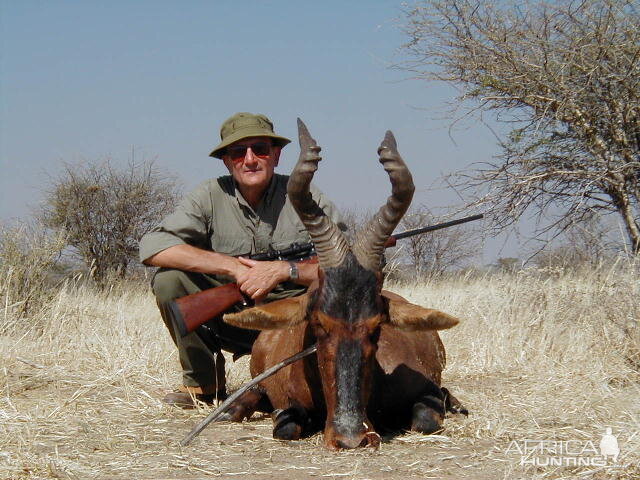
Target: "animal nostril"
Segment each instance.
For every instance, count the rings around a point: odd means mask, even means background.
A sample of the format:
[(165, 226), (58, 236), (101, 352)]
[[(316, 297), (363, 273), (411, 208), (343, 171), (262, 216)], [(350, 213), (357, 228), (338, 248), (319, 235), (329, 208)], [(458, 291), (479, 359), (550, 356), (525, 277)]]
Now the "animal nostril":
[(336, 440), (336, 446), (340, 449), (346, 449), (351, 448), (341, 440), (337, 439), (339, 440)]
[(360, 436), (335, 438), (335, 443), (336, 447), (340, 449), (352, 449), (360, 447), (365, 447), (369, 445), (369, 438), (365, 435)]

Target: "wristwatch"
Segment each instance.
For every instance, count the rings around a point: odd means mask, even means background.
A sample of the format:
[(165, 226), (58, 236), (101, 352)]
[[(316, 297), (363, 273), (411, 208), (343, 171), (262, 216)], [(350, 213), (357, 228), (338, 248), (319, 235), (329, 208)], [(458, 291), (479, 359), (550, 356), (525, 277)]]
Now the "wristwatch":
[(296, 263), (292, 261), (289, 261), (290, 268), (289, 271), (289, 276), (291, 281), (295, 281), (298, 280), (299, 276), (299, 272), (298, 267)]

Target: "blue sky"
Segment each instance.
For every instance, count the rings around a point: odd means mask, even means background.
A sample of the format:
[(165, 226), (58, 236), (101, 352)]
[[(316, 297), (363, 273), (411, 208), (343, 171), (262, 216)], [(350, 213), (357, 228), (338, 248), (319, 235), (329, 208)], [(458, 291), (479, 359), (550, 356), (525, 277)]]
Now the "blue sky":
[[(296, 139), (296, 117), (300, 116), (323, 148), (324, 159), (314, 182), (340, 207), (374, 209), (384, 202), (389, 192), (388, 178), (376, 160), (376, 149), (387, 128), (395, 132), (402, 155), (412, 171), (418, 189), (414, 202), (437, 209), (456, 202), (455, 193), (431, 189), (440, 175), (464, 168), (472, 162), (489, 160), (496, 151), (496, 140), (485, 126), (473, 125), (449, 135), (450, 120), (439, 119), (456, 92), (448, 86), (409, 79), (409, 75), (388, 67), (402, 60), (401, 1), (185, 1), (0, 1), (0, 158), (2, 163), (0, 219), (28, 216), (30, 205), (35, 205), (46, 180), (45, 172), (55, 173), (61, 164), (110, 157), (117, 163), (126, 163), (134, 149), (138, 159), (156, 159), (157, 165), (179, 175), (188, 190), (208, 178), (226, 173), (221, 162), (206, 156), (219, 139), (219, 127), (223, 120), (237, 111), (261, 112), (273, 119), (278, 133)], [(299, 153), (296, 142), (284, 150), (279, 172), (289, 173)], [(491, 261), (501, 242), (488, 242), (485, 261)], [(518, 254), (511, 245), (501, 256)]]

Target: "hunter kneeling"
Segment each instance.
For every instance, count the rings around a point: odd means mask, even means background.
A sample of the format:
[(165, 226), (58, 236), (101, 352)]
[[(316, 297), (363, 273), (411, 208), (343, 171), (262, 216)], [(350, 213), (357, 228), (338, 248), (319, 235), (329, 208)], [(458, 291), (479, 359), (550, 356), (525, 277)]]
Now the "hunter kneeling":
[[(142, 238), (140, 245), (140, 259), (146, 265), (161, 267), (154, 276), (152, 286), (163, 319), (178, 350), (183, 373), (182, 386), (164, 397), (163, 402), (185, 408), (194, 408), (194, 399), (208, 403), (226, 398), (224, 358), (221, 351), (225, 350), (237, 356), (248, 354), (259, 332), (231, 326), (216, 318), (183, 337), (179, 332), (168, 306), (175, 299), (235, 281), (244, 295), (254, 300), (267, 302), (303, 294), (307, 286), (317, 279), (318, 264), (296, 264), (286, 261), (258, 261), (247, 258), (251, 254), (284, 249), (295, 243), (302, 244), (311, 240), (286, 195), (288, 176), (273, 173), (282, 150), (291, 140), (274, 133), (272, 122), (264, 115), (237, 113), (223, 123), (220, 132), (221, 142), (209, 155), (223, 161), (230, 175), (208, 180), (186, 196), (175, 211), (164, 219), (156, 228)], [(311, 188), (311, 194), (323, 211), (335, 222), (339, 222), (337, 209), (317, 188)], [(235, 305), (229, 312), (239, 311), (243, 305)]]

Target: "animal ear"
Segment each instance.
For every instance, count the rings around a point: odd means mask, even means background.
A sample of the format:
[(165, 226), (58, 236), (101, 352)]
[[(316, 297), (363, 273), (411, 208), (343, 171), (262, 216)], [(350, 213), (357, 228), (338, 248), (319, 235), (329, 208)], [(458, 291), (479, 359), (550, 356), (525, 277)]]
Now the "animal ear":
[(389, 310), (389, 320), (390, 324), (397, 328), (410, 331), (429, 330), (441, 330), (451, 328), (459, 323), (458, 319), (445, 313), (435, 310), (422, 307), (414, 304), (392, 300), (388, 300)]
[(297, 297), (287, 298), (247, 309), (237, 313), (223, 315), (223, 320), (227, 323), (242, 328), (261, 330), (281, 329), (293, 326), (300, 323), (305, 320), (309, 295), (305, 294)]

